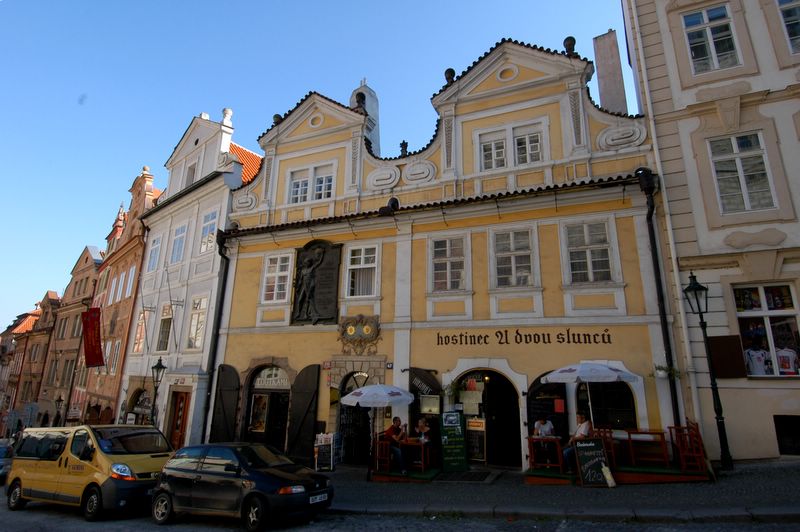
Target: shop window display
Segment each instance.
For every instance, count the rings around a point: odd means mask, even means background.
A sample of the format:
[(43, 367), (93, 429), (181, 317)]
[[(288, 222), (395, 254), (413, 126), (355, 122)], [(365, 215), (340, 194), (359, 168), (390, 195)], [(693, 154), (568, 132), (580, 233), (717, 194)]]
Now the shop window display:
[(734, 291), (740, 335), (744, 349), (745, 364), (749, 376), (797, 376), (800, 363), (798, 356), (798, 345), (800, 345), (795, 297), (790, 285), (736, 287)]

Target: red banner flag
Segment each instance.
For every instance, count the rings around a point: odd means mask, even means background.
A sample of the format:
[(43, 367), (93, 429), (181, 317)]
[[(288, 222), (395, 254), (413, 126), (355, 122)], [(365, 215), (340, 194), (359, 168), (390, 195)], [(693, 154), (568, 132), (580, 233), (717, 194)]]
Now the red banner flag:
[(91, 308), (87, 311), (82, 313), (83, 335), (83, 344), (86, 367), (96, 367), (105, 365), (101, 344), (100, 327), (100, 322), (101, 308)]

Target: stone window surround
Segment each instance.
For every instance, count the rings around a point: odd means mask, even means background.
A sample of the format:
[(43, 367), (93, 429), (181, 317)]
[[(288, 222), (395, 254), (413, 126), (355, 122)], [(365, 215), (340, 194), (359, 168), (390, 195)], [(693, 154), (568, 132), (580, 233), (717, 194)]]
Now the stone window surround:
[[(741, 109), (740, 126), (732, 131), (719, 122), (716, 114), (706, 114), (700, 118), (700, 126), (690, 134), (692, 146), (691, 150), (695, 155), (697, 176), (701, 191), (709, 229), (717, 229), (728, 226), (757, 223), (795, 220), (795, 215), (785, 171), (783, 167), (776, 128), (772, 119), (764, 117), (755, 109)], [(708, 139), (724, 136), (731, 136), (746, 132), (761, 132), (764, 143), (763, 149), (773, 188), (773, 196), (778, 205), (776, 209), (761, 210), (722, 215), (720, 208), (707, 144)]]
[[(668, 22), (680, 80), (681, 88), (685, 90), (691, 87), (722, 80), (739, 78), (759, 72), (743, 11), (742, 0), (674, 0), (666, 6)], [(711, 71), (695, 75), (692, 70), (692, 64), (686, 39), (686, 32), (681, 18), (684, 14), (723, 4), (727, 6), (729, 11), (733, 35), (741, 63), (739, 66)]]
[(760, 5), (764, 14), (775, 53), (776, 59), (780, 68), (783, 69), (794, 67), (800, 63), (800, 53), (791, 54), (782, 16), (776, 0), (759, 0)]

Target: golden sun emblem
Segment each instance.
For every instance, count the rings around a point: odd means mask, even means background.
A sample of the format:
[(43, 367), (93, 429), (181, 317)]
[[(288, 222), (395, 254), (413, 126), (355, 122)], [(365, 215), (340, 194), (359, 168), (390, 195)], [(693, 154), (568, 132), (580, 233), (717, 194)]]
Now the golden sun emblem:
[(347, 327), (346, 331), (348, 335), (354, 335), (356, 331), (355, 327), (352, 325), (351, 325)]
[(364, 325), (362, 330), (365, 335), (367, 335), (371, 334), (372, 330), (371, 326), (369, 325)]

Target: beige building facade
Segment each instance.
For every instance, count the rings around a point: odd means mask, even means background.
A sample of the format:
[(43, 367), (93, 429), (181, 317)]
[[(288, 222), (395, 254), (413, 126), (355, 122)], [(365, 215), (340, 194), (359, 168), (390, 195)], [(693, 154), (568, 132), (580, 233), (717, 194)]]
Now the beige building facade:
[(681, 299), (681, 290), (688, 285), (690, 273), (710, 290), (706, 320), (713, 364), (733, 459), (773, 458), (783, 454), (800, 454), (800, 382), (798, 375), (800, 268), (800, 226), (798, 222), (800, 126), (800, 2), (787, 0), (686, 1), (682, 0), (626, 0), (623, 4), (629, 48), (634, 66), (641, 109), (648, 118), (648, 131), (653, 139), (667, 222), (665, 240), (672, 251), (667, 265), (675, 308), (676, 345), (687, 374), (683, 382), (688, 415), (699, 420), (712, 458), (720, 455), (709, 368), (698, 318)]

